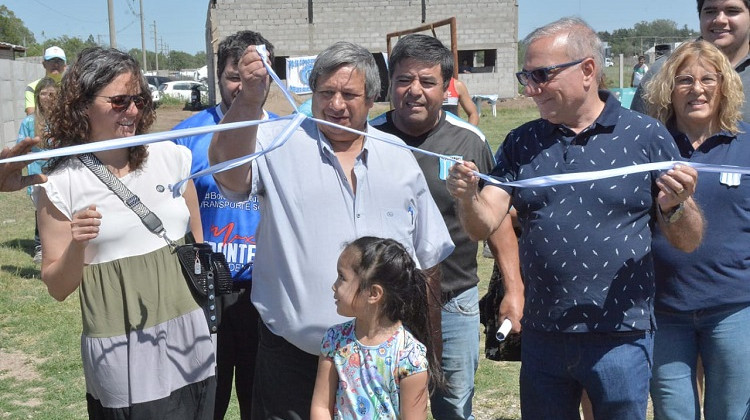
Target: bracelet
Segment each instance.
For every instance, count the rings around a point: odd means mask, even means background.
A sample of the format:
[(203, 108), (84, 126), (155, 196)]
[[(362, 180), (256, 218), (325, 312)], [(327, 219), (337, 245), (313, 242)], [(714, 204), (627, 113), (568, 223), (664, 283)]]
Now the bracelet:
[(667, 224), (672, 224), (679, 220), (684, 212), (684, 202), (680, 202), (679, 204), (671, 209), (666, 213), (661, 210), (661, 206), (659, 204), (659, 210), (664, 220)]

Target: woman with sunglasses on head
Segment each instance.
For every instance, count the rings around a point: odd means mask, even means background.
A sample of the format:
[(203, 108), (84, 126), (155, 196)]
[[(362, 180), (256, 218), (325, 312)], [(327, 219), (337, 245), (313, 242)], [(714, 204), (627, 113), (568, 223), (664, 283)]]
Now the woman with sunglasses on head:
[[(34, 188), (43, 250), (42, 279), (55, 299), (62, 301), (77, 289), (80, 296), (83, 328), (81, 345), (89, 419), (208, 419), (213, 417), (215, 355), (214, 346), (203, 311), (191, 295), (177, 259), (164, 239), (148, 229), (137, 215), (76, 155), (51, 160), (46, 169), (49, 181)], [(84, 49), (63, 77), (58, 99), (49, 118), (51, 146), (56, 148), (128, 137), (146, 132), (156, 117), (150, 92), (135, 60), (122, 51), (98, 48)], [(198, 241), (202, 240), (195, 189), (191, 182), (176, 198), (167, 187), (190, 175), (191, 158), (189, 150), (170, 141), (148, 145), (94, 152), (95, 166), (110, 173), (135, 194), (148, 209), (161, 219), (168, 238), (181, 244), (191, 231)]]
[[(699, 248), (689, 255), (669, 246), (661, 232), (655, 232), (653, 243), (656, 283), (655, 313), (657, 328), (654, 344), (654, 362), (651, 385), (655, 419), (701, 419), (700, 404), (696, 384), (696, 364), (700, 356), (705, 370), (704, 414), (706, 419), (746, 419), (750, 389), (750, 282), (747, 275), (750, 267), (750, 176), (731, 173), (715, 173), (703, 172), (693, 196), (704, 212), (708, 230)], [(697, 163), (734, 165), (746, 167), (750, 165), (750, 124), (741, 121), (741, 109), (744, 97), (742, 82), (725, 55), (712, 44), (704, 41), (684, 43), (671, 55), (657, 75), (646, 85), (646, 99), (650, 114), (664, 123), (671, 132), (684, 160)], [(678, 210), (668, 217), (680, 218)]]

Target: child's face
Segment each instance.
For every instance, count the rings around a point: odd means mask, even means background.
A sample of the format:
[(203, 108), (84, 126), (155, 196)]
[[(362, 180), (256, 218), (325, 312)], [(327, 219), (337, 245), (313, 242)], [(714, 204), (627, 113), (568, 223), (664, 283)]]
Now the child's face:
[(358, 253), (347, 248), (343, 251), (338, 260), (337, 267), (337, 278), (332, 287), (338, 315), (350, 317), (355, 317), (364, 304), (364, 293), (358, 293), (360, 281), (357, 276), (354, 268), (359, 263)]
[(43, 89), (39, 92), (39, 97), (41, 104), (41, 109), (48, 113), (48, 112), (53, 104), (57, 93), (57, 88), (53, 86), (50, 86)]

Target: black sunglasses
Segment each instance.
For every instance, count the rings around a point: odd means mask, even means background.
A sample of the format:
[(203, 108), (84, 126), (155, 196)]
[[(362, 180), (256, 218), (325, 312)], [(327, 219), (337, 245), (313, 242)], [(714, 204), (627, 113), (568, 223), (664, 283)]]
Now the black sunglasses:
[(523, 86), (527, 86), (530, 79), (537, 84), (548, 82), (553, 71), (566, 68), (580, 63), (586, 59), (580, 59), (575, 61), (570, 62), (536, 69), (527, 71), (523, 70), (515, 74), (519, 82)]
[(105, 96), (97, 95), (98, 97), (102, 97), (107, 99), (111, 105), (112, 109), (117, 112), (122, 112), (126, 110), (130, 107), (131, 103), (135, 103), (135, 105), (138, 110), (142, 110), (146, 104), (144, 98), (139, 95), (127, 95)]

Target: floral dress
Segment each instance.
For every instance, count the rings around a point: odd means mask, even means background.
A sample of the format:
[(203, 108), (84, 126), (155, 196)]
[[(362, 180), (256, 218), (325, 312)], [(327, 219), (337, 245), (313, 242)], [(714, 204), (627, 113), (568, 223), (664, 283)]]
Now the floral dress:
[(376, 346), (366, 346), (359, 342), (355, 335), (355, 320), (331, 327), (327, 332), (321, 346), (321, 354), (333, 360), (339, 379), (334, 408), (334, 419), (400, 419), (399, 393), (401, 380), (406, 377), (427, 370), (426, 347), (402, 326), (386, 341)]

